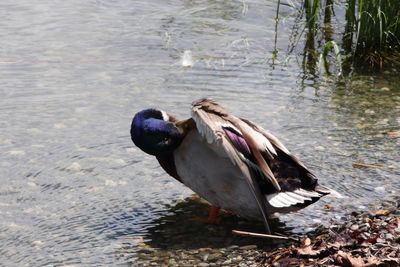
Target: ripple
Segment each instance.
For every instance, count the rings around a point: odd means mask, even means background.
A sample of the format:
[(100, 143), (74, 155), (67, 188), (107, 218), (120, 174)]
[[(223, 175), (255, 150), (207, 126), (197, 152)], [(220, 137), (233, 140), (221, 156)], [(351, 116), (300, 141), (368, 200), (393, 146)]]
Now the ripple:
[[(285, 231), (302, 231), (316, 225), (317, 219), (324, 223), (349, 211), (393, 197), (399, 190), (399, 138), (389, 138), (386, 132), (400, 129), (399, 120), (393, 110), (398, 110), (399, 80), (375, 77), (374, 83), (367, 77), (359, 77), (355, 88), (345, 89), (304, 76), (295, 58), (285, 59), (291, 26), (295, 23), (295, 10), (282, 6), (285, 19), (279, 23), (278, 59), (271, 61), (274, 49), (275, 5), (258, 0), (247, 1), (245, 11), (241, 1), (151, 1), (42, 1), (34, 6), (27, 0), (16, 1), (4, 0), (0, 4), (5, 19), (0, 22), (2, 35), (0, 57), (0, 167), (0, 262), (6, 266), (57, 265), (110, 266), (134, 261), (139, 239), (155, 247), (188, 243), (193, 237), (205, 239), (200, 243), (208, 246), (213, 234), (200, 224), (193, 228), (189, 217), (205, 211), (205, 205), (198, 206), (189, 200), (181, 201), (193, 193), (165, 174), (154, 159), (133, 146), (128, 133), (133, 113), (148, 107), (159, 107), (181, 118), (189, 117), (191, 101), (206, 96), (221, 102), (234, 114), (254, 120), (277, 135), (293, 153), (299, 156), (314, 172), (323, 184), (331, 187), (347, 196), (347, 200), (326, 199), (299, 213), (280, 216)], [(240, 219), (230, 216), (215, 244), (222, 246), (230, 237), (225, 231)], [(354, 160), (383, 164), (383, 169), (356, 169), (351, 166)], [(178, 63), (184, 50), (192, 51), (194, 65), (185, 69)], [(390, 91), (373, 90), (375, 85), (390, 87)], [(180, 231), (180, 239), (168, 240), (175, 231)], [(329, 203), (333, 208), (332, 212), (324, 212), (323, 205)], [(386, 193), (374, 189), (384, 186)]]

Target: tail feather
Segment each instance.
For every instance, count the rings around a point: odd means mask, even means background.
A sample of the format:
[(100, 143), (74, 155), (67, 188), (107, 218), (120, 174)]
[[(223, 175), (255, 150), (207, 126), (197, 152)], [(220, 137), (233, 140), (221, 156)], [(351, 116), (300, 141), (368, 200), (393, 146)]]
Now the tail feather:
[(337, 198), (343, 198), (345, 197), (338, 192), (334, 190), (327, 187), (321, 185), (317, 185), (314, 190), (317, 192), (322, 194), (331, 196)]

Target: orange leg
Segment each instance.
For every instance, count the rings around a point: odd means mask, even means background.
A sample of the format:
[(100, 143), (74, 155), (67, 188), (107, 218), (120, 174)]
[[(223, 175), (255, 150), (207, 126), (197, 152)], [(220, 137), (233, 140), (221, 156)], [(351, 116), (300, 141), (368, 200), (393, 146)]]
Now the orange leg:
[(212, 205), (210, 209), (209, 215), (207, 221), (208, 224), (217, 224), (219, 223), (218, 212), (220, 208), (216, 206)]

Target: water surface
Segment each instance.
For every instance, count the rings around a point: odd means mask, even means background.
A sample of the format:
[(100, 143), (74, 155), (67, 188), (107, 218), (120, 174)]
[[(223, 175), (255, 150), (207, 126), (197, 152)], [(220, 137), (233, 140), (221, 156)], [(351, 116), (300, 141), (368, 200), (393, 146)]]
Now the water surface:
[[(134, 262), (138, 239), (157, 247), (165, 241), (163, 226), (180, 218), (181, 214), (196, 214), (190, 201), (182, 201), (193, 193), (166, 175), (154, 159), (133, 147), (129, 135), (130, 120), (135, 112), (148, 107), (159, 107), (181, 118), (189, 117), (191, 101), (201, 97), (212, 97), (227, 107), (232, 113), (254, 120), (275, 134), (314, 171), (324, 185), (330, 186), (348, 197), (342, 200), (325, 199), (299, 213), (279, 217), (289, 230), (302, 231), (341, 216), (354, 209), (362, 209), (398, 194), (400, 161), (399, 143), (400, 119), (400, 82), (397, 71), (377, 76), (356, 76), (351, 86), (346, 87), (331, 80), (305, 73), (300, 66), (301, 49), (287, 58), (288, 45), (297, 16), (297, 9), (285, 5), (281, 6), (278, 37), (275, 43), (275, 21), (276, 3), (272, 1), (188, 1), (178, 0), (130, 1), (126, 0), (106, 1), (18, 1), (2, 0), (0, 6), (0, 161), (0, 265), (9, 266), (114, 265)], [(180, 61), (185, 50), (192, 51), (194, 64), (191, 68), (183, 68)], [(379, 164), (379, 168), (353, 168), (353, 162)], [(211, 236), (205, 236), (214, 245), (223, 246), (227, 240), (212, 240)], [(324, 211), (324, 204), (331, 204), (334, 210)], [(182, 230), (184, 238), (193, 234), (189, 230)], [(278, 59), (272, 60), (273, 50), (278, 50)], [(303, 46), (303, 37), (299, 37), (299, 48)], [(166, 246), (178, 245), (171, 240)]]

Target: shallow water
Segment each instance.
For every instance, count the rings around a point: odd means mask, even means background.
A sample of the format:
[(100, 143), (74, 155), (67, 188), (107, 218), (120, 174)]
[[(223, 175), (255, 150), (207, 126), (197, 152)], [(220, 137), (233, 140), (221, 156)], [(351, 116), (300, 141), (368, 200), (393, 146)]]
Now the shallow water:
[[(118, 265), (134, 261), (138, 239), (159, 247), (165, 232), (164, 228), (183, 214), (196, 214), (190, 201), (182, 201), (193, 193), (168, 177), (153, 158), (144, 154), (132, 145), (129, 135), (130, 121), (134, 113), (144, 108), (156, 106), (182, 118), (188, 117), (191, 101), (204, 96), (213, 97), (235, 114), (252, 119), (274, 133), (315, 172), (323, 184), (330, 186), (348, 197), (340, 200), (325, 199), (297, 214), (281, 216), (280, 220), (297, 231), (306, 230), (334, 218), (338, 219), (352, 209), (362, 209), (398, 194), (400, 187), (400, 137), (400, 81), (395, 70), (379, 76), (357, 76), (350, 87), (302, 71), (299, 61), (295, 56), (285, 57), (297, 13), (294, 8), (282, 5), (277, 42), (274, 41), (276, 2), (259, 0), (243, 1), (126, 1), (52, 1), (44, 0), (39, 2), (2, 0), (0, 6), (0, 130), (0, 266)], [(187, 49), (193, 53), (193, 67), (182, 67), (181, 57)], [(380, 165), (376, 168), (353, 168), (354, 161)], [(181, 231), (184, 238), (194, 233), (189, 229)], [(330, 212), (323, 209), (327, 202), (334, 207)], [(182, 241), (166, 241), (172, 247)], [(277, 60), (272, 60), (272, 53), (277, 48)], [(214, 240), (219, 247), (226, 243)], [(303, 47), (301, 38), (298, 46)]]

